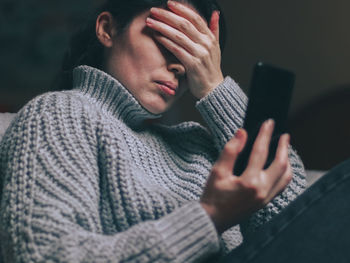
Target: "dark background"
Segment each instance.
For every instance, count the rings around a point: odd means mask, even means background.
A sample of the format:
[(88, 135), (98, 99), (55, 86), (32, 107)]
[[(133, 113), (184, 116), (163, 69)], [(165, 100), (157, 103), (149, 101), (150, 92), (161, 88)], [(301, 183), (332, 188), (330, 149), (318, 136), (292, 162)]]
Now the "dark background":
[[(223, 8), (228, 24), (228, 41), (223, 56), (223, 69), (225, 74), (231, 76), (240, 84), (244, 91), (248, 91), (252, 68), (259, 59), (294, 71), (297, 76), (289, 120), (293, 143), (309, 169), (328, 169), (349, 156), (350, 142), (350, 130), (348, 118), (350, 99), (350, 73), (349, 66), (350, 50), (349, 17), (350, 0), (303, 0), (291, 1), (269, 0), (260, 1), (246, 0), (219, 0)], [(69, 38), (82, 21), (86, 19), (100, 0), (49, 1), (45, 0), (0, 0), (0, 112), (10, 111), (15, 112), (33, 97), (49, 89), (59, 68), (63, 54), (68, 44)], [(186, 96), (179, 105), (166, 115), (173, 122), (188, 120), (202, 121), (193, 108), (194, 101), (190, 96)]]

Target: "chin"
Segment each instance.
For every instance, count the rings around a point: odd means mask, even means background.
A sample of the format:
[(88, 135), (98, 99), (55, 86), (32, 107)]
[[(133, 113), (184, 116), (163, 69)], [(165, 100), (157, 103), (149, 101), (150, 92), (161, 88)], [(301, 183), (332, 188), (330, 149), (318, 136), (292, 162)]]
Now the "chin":
[(173, 104), (175, 100), (170, 99), (165, 99), (164, 97), (160, 96), (159, 95), (154, 97), (150, 100), (144, 101), (146, 100), (140, 101), (140, 103), (141, 105), (150, 112), (154, 114), (162, 114), (169, 110)]
[(145, 104), (142, 106), (150, 112), (154, 114), (161, 114), (165, 112), (169, 109), (169, 105), (162, 105), (154, 103), (150, 104)]
[(146, 108), (148, 111), (154, 114), (156, 114), (156, 115), (165, 113), (169, 108), (170, 107), (153, 107), (151, 108)]

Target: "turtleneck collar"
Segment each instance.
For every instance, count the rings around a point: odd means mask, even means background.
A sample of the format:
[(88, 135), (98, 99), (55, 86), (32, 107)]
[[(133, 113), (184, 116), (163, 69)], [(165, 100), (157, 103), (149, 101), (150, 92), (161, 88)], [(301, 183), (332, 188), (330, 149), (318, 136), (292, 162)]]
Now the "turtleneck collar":
[(116, 117), (123, 120), (128, 125), (134, 128), (142, 124), (145, 120), (158, 118), (162, 116), (154, 114), (145, 109), (125, 87), (116, 79), (108, 74), (98, 69), (86, 65), (76, 67), (73, 71), (73, 89), (78, 89), (94, 98), (103, 107), (110, 112)]

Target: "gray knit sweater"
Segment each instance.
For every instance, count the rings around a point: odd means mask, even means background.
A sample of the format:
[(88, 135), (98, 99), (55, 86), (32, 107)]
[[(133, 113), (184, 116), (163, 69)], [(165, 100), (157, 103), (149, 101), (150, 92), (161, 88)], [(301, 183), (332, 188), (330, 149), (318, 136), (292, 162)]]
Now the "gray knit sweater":
[[(18, 114), (7, 131), (0, 145), (1, 196), (0, 225), (2, 254), (6, 261), (33, 262), (198, 262), (216, 254), (223, 254), (237, 246), (243, 240), (239, 226), (234, 227), (219, 237), (210, 218), (202, 208), (198, 201), (201, 195), (211, 168), (224, 144), (232, 137), (237, 128), (241, 126), (247, 100), (245, 95), (234, 81), (228, 77), (210, 94), (198, 102), (196, 106), (210, 128), (210, 133), (197, 123), (189, 122), (173, 126), (154, 124), (144, 121), (158, 117), (146, 111), (119, 82), (102, 71), (86, 66), (80, 66), (74, 70), (73, 90), (43, 94), (29, 102)], [(295, 177), (286, 190), (265, 208), (257, 213), (241, 227), (243, 234), (268, 221), (300, 193), (305, 185), (303, 165), (291, 149), (290, 156)]]

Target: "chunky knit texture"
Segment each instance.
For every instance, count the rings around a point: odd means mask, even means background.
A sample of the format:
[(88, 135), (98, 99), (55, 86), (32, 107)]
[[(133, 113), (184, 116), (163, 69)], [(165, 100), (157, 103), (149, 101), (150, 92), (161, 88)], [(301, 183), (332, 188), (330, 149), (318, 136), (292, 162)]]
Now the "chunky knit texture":
[[(74, 70), (74, 89), (69, 91), (46, 93), (29, 102), (18, 114), (7, 131), (0, 145), (1, 169), (1, 219), (0, 226), (2, 252), (7, 261), (32, 262), (197, 262), (219, 253), (223, 254), (243, 242), (239, 226), (232, 228), (219, 237), (211, 220), (198, 202), (201, 195), (211, 168), (224, 144), (233, 136), (237, 128), (241, 127), (247, 101), (246, 96), (229, 76), (210, 94), (198, 102), (196, 106), (210, 127), (210, 133), (197, 123), (191, 122), (170, 126), (149, 123), (145, 120), (159, 117), (146, 111), (119, 82), (102, 71), (86, 66), (80, 66)], [(252, 231), (278, 213), (305, 188), (304, 168), (295, 153), (291, 149), (290, 157), (295, 178), (283, 193), (241, 226), (244, 233)]]

